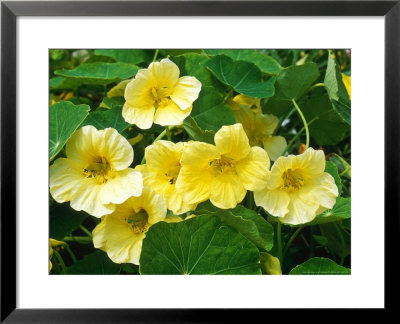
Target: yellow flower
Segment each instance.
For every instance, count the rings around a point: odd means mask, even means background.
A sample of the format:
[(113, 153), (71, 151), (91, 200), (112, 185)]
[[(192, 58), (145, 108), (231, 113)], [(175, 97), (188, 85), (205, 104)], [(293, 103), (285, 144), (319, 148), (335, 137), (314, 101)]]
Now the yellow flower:
[(50, 272), (52, 268), (52, 264), (51, 260), (53, 253), (53, 247), (59, 246), (61, 245), (65, 245), (65, 242), (55, 240), (55, 239), (50, 238), (49, 243), (49, 272)]
[(50, 167), (50, 191), (54, 199), (60, 203), (70, 201), (71, 207), (76, 210), (83, 210), (92, 215), (98, 217), (112, 213), (115, 209), (115, 204), (120, 204), (132, 196), (139, 196), (142, 190), (143, 182), (141, 173), (129, 167), (133, 161), (133, 150), (129, 142), (114, 129), (110, 128), (99, 130), (92, 126), (85, 126), (73, 133), (66, 146), (66, 158), (59, 158)]
[(128, 83), (125, 90), (125, 96), (126, 102), (123, 108), (122, 114), (126, 122), (137, 125), (139, 128), (146, 129), (150, 128), (153, 122), (162, 126), (173, 125), (181, 125), (183, 121), (190, 113), (192, 109), (192, 104), (198, 97), (201, 87), (201, 83), (194, 77), (189, 76), (179, 77), (180, 71), (176, 64), (168, 59), (164, 59), (159, 62), (154, 62), (150, 64), (148, 68), (139, 70), (135, 78)]
[(168, 209), (172, 211), (176, 216), (196, 208), (196, 204), (186, 204), (183, 200), (182, 196), (178, 193), (175, 185), (181, 166), (180, 161), (185, 143), (175, 143), (168, 141), (160, 140), (145, 148), (146, 169), (140, 169), (144, 177), (145, 185), (151, 186), (154, 190), (164, 198)]
[(162, 197), (154, 192), (149, 186), (144, 186), (141, 197), (132, 197), (120, 205), (117, 205), (115, 210), (112, 214), (102, 217), (101, 222), (93, 231), (93, 242), (94, 246), (106, 252), (111, 260), (116, 263), (132, 263), (138, 266), (142, 247), (142, 243), (146, 233), (150, 226), (166, 218), (167, 209), (164, 201)]
[(251, 146), (260, 146), (262, 145), (267, 152), (271, 160), (274, 161), (283, 153), (287, 145), (285, 138), (281, 136), (272, 136), (279, 123), (279, 119), (275, 116), (270, 114), (263, 114), (261, 110), (260, 99), (257, 99), (242, 95), (236, 95), (229, 104), (235, 116), (237, 122), (242, 124), (243, 128), (247, 135)]
[(351, 76), (348, 76), (343, 73), (342, 74), (342, 80), (344, 85), (346, 89), (350, 99), (351, 99)]
[(325, 210), (333, 207), (336, 201), (338, 194), (338, 189), (332, 176), (325, 172), (325, 156), (323, 150), (315, 150), (309, 147), (303, 154), (295, 156), (291, 155), (285, 157), (281, 157), (276, 161), (271, 170), (271, 174), (266, 187), (262, 190), (254, 191), (254, 198), (257, 206), (261, 206), (272, 215), (279, 217), (282, 222), (295, 225), (310, 222), (319, 214)]
[(243, 200), (247, 190), (260, 190), (266, 185), (269, 175), (269, 171), (270, 161), (266, 152), (261, 147), (250, 147), (248, 139), (241, 124), (237, 124), (230, 126), (223, 126), (215, 135), (214, 140), (216, 145), (199, 142), (188, 143), (184, 148), (181, 160), (181, 168), (176, 183), (176, 188), (183, 197), (184, 201), (189, 204), (194, 204), (199, 203), (208, 199), (217, 207), (226, 209), (235, 207), (239, 202)]

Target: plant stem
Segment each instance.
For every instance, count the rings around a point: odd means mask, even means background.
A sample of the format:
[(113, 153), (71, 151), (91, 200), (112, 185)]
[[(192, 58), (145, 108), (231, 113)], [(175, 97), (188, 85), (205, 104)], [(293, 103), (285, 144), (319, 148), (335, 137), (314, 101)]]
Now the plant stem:
[[(297, 138), (302, 134), (305, 129), (305, 127), (303, 127), (292, 139), (288, 144), (285, 149), (281, 155), (283, 156), (288, 150)], [(318, 119), (318, 115), (317, 117), (314, 117), (308, 124), (308, 126), (312, 124), (314, 121)]]
[(283, 258), (284, 258), (291, 244), (296, 237), (299, 233), (302, 230), (303, 226), (300, 226), (292, 235), (289, 239), (286, 245), (285, 246), (283, 253)]
[(70, 255), (72, 260), (74, 263), (77, 262), (76, 256), (75, 255), (72, 251), (68, 245), (69, 244), (64, 244), (66, 245), (63, 245), (65, 249), (69, 254)]
[(61, 273), (64, 274), (66, 274), (67, 270), (66, 271), (66, 266), (61, 256), (57, 250), (55, 249), (53, 249), (53, 253), (56, 257), (60, 264), (62, 269)]
[(92, 238), (92, 233), (88, 230), (82, 225), (79, 225), (79, 228), (86, 234), (87, 234), (88, 237)]
[(326, 85), (323, 83), (318, 83), (314, 84), (314, 85), (310, 87), (308, 91), (310, 91), (315, 88), (318, 87), (323, 87)]
[(88, 244), (92, 242), (92, 239), (90, 237), (84, 236), (66, 236), (68, 237), (64, 237), (63, 241), (70, 242), (75, 242), (83, 244)]
[(314, 242), (313, 235), (314, 229), (312, 225), (310, 228), (310, 242), (309, 257), (308, 257), (309, 259), (313, 256), (314, 252)]
[(303, 122), (306, 133), (306, 150), (309, 146), (309, 131), (307, 122), (300, 108), (297, 104), (295, 100), (293, 99), (292, 98), (292, 102), (299, 114)]
[[(168, 127), (167, 125), (166, 129), (163, 130), (163, 132), (161, 132), (153, 142), (153, 143), (163, 138), (164, 138), (167, 133), (167, 129)], [(144, 164), (145, 162), (145, 157), (144, 155), (141, 161), (141, 164)]]
[(335, 227), (338, 233), (339, 238), (341, 242), (342, 248), (342, 252), (340, 256), (340, 265), (343, 265), (344, 261), (346, 248), (345, 246), (345, 242), (342, 234), (340, 230), (340, 229), (337, 224), (334, 224)]
[(344, 171), (339, 174), (340, 177), (344, 176), (344, 174), (345, 176), (347, 172), (351, 170), (351, 166), (349, 165)]
[(157, 48), (153, 57), (152, 62), (154, 62), (157, 58), (159, 51)]
[(277, 241), (278, 257), (282, 268), (282, 246), (281, 229), (281, 223), (279, 219), (278, 218), (277, 225)]

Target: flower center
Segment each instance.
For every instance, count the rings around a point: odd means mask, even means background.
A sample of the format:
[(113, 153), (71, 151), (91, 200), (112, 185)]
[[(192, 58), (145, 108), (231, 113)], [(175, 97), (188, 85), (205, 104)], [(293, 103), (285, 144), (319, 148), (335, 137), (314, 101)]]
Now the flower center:
[(233, 171), (235, 171), (235, 166), (234, 159), (226, 156), (222, 156), (218, 159), (215, 159), (211, 161), (210, 162), (210, 167), (212, 167), (215, 174), (216, 175)]
[(94, 160), (94, 162), (87, 167), (83, 169), (83, 173), (86, 178), (89, 178), (94, 179), (97, 184), (103, 184), (114, 177), (114, 173), (111, 169), (109, 162), (103, 157), (99, 157)]
[(135, 234), (140, 234), (146, 232), (150, 226), (148, 222), (148, 214), (143, 210), (139, 211), (139, 212), (129, 216), (129, 217), (125, 218), (125, 220), (131, 229)]
[(299, 190), (299, 189), (305, 185), (305, 182), (301, 175), (298, 171), (294, 171), (290, 169), (289, 169), (283, 173), (282, 177), (283, 181), (283, 186), (280, 188), (283, 190), (288, 191), (290, 192)]
[(179, 173), (180, 169), (181, 166), (179, 162), (177, 162), (176, 165), (172, 165), (170, 169), (165, 173), (165, 175), (167, 179), (171, 185), (175, 184), (177, 177)]
[(171, 100), (169, 96), (169, 91), (168, 87), (164, 86), (160, 88), (155, 87), (151, 88), (151, 93), (154, 103), (154, 107), (157, 108), (162, 108), (166, 106), (170, 103)]

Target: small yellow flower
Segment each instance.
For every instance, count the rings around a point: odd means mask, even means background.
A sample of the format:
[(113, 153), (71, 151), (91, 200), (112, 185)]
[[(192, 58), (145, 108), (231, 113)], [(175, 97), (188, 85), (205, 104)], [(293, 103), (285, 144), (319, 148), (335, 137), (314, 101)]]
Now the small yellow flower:
[(332, 176), (325, 172), (325, 156), (323, 150), (315, 150), (309, 147), (303, 154), (295, 156), (293, 155), (278, 158), (271, 170), (271, 174), (266, 187), (262, 190), (254, 191), (254, 198), (257, 206), (261, 206), (272, 215), (279, 217), (282, 222), (295, 225), (306, 223), (312, 221), (317, 215), (334, 206), (338, 195), (338, 189)]
[(250, 147), (248, 139), (241, 124), (237, 124), (230, 126), (223, 126), (215, 135), (214, 140), (216, 145), (199, 142), (188, 143), (184, 148), (181, 160), (181, 168), (176, 183), (176, 188), (183, 197), (184, 201), (189, 204), (194, 204), (199, 203), (208, 199), (216, 206), (223, 209), (234, 208), (237, 204), (243, 200), (247, 190), (260, 190), (265, 187), (269, 176), (269, 171), (270, 161), (265, 150), (259, 147)]
[(53, 253), (53, 247), (59, 246), (61, 245), (65, 245), (65, 242), (55, 240), (55, 239), (50, 238), (49, 243), (49, 273), (52, 269), (52, 264), (51, 260)]
[[(158, 222), (165, 220), (167, 211), (165, 203), (162, 197), (154, 192), (149, 186), (144, 186), (141, 197), (131, 197), (123, 203), (116, 206), (115, 210), (112, 214), (102, 217), (101, 222), (93, 231), (93, 242), (94, 246), (106, 252), (111, 260), (116, 263), (132, 263), (138, 266), (142, 247), (142, 242), (149, 227)], [(170, 221), (176, 221), (174, 218)]]
[(148, 129), (154, 123), (164, 126), (171, 125), (181, 125), (183, 121), (190, 113), (192, 109), (192, 104), (198, 97), (201, 87), (201, 83), (195, 77), (189, 76), (184, 76), (179, 78), (180, 71), (177, 65), (168, 59), (164, 59), (159, 62), (154, 62), (150, 64), (148, 68), (139, 70), (135, 78), (128, 83), (125, 90), (125, 98), (126, 102), (123, 108), (122, 114), (126, 122), (137, 125), (140, 129)]
[(115, 209), (115, 204), (120, 204), (132, 196), (139, 196), (142, 191), (143, 182), (141, 173), (129, 167), (133, 161), (133, 150), (129, 142), (114, 129), (110, 128), (99, 130), (92, 126), (85, 126), (73, 133), (66, 146), (66, 158), (59, 158), (50, 167), (50, 191), (54, 199), (59, 203), (70, 201), (71, 207), (76, 210), (83, 210), (92, 215), (98, 217), (112, 213)]
[(186, 204), (183, 200), (182, 196), (178, 193), (175, 185), (181, 166), (180, 162), (184, 146), (187, 143), (175, 143), (168, 141), (160, 140), (145, 148), (146, 169), (140, 169), (144, 177), (145, 185), (151, 186), (154, 190), (164, 198), (168, 209), (172, 211), (176, 216), (196, 208), (196, 204)]
[(274, 161), (283, 153), (287, 145), (285, 138), (281, 136), (272, 136), (279, 123), (279, 119), (275, 116), (270, 114), (263, 114), (261, 110), (260, 100), (243, 95), (236, 95), (229, 104), (235, 116), (237, 122), (242, 124), (243, 128), (247, 135), (251, 146), (260, 146), (262, 145), (267, 152), (271, 160)]
[(351, 99), (351, 76), (348, 76), (343, 73), (342, 74), (342, 80), (344, 85), (346, 89), (350, 99)]

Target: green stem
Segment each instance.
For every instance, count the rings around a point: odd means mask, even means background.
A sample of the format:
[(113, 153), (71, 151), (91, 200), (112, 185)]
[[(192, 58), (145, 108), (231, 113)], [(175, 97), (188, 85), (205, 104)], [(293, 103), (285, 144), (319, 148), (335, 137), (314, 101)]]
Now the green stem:
[[(153, 142), (153, 143), (163, 138), (164, 138), (167, 133), (167, 129), (168, 127), (167, 125), (166, 129), (163, 130), (163, 132), (161, 132)], [(145, 157), (144, 155), (141, 161), (141, 164), (144, 164), (145, 162)]]
[(311, 225), (310, 230), (310, 245), (309, 254), (308, 258), (310, 259), (313, 256), (314, 252), (314, 242), (313, 235), (314, 229)]
[(61, 256), (56, 249), (53, 249), (53, 255), (55, 255), (60, 264), (62, 269), (61, 273), (64, 274), (66, 274), (67, 273), (66, 266)]
[(341, 243), (342, 247), (342, 252), (340, 256), (340, 265), (343, 265), (344, 261), (346, 248), (344, 239), (339, 227), (338, 226), (337, 224), (334, 224), (335, 227), (337, 232), (338, 232), (339, 239)]
[(351, 170), (351, 166), (349, 165), (344, 171), (339, 174), (340, 177), (344, 176), (344, 174), (345, 176), (347, 172)]
[(152, 62), (154, 62), (157, 58), (159, 51), (157, 48), (153, 57)]
[(323, 87), (326, 85), (323, 83), (318, 83), (314, 84), (314, 85), (310, 87), (308, 91), (310, 91), (315, 88), (318, 87)]
[(297, 104), (295, 100), (293, 99), (292, 98), (292, 102), (300, 116), (303, 122), (306, 133), (306, 150), (309, 146), (309, 136), (310, 138), (309, 132), (308, 125), (306, 120), (300, 108)]
[(79, 225), (79, 228), (86, 234), (87, 234), (88, 237), (92, 238), (92, 233), (88, 230), (82, 225)]
[[(292, 139), (288, 144), (285, 149), (281, 155), (283, 156), (288, 150), (297, 138), (304, 132), (305, 128), (304, 126)], [(312, 124), (314, 121), (318, 119), (318, 115), (317, 117), (314, 117), (308, 124), (308, 126)]]
[(230, 89), (228, 93), (224, 96), (223, 100), (224, 104), (229, 97), (230, 97), (233, 92), (233, 89)]
[(83, 244), (88, 244), (92, 242), (92, 239), (90, 237), (84, 236), (66, 236), (68, 237), (64, 237), (63, 241), (70, 242), (75, 242)]
[(292, 235), (289, 239), (286, 245), (285, 246), (283, 253), (283, 258), (284, 258), (287, 252), (288, 251), (291, 244), (296, 237), (302, 229), (304, 227), (300, 226)]
[(64, 245), (63, 245), (65, 249), (69, 254), (70, 255), (72, 260), (74, 263), (77, 262), (77, 259), (75, 255), (67, 244), (66, 244)]
[(281, 223), (279, 219), (278, 218), (277, 227), (277, 241), (278, 257), (282, 268), (282, 246), (281, 229)]
[(171, 141), (172, 137), (171, 134), (171, 130), (167, 125), (166, 129), (166, 133), (168, 141)]

